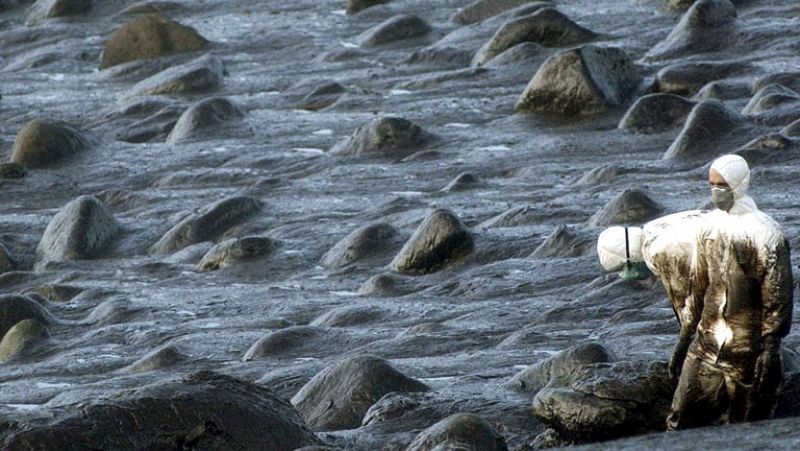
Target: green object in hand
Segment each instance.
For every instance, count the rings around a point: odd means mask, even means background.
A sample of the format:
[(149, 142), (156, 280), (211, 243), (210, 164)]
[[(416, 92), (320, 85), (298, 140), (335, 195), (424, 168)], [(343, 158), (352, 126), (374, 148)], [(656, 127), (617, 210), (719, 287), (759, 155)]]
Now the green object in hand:
[(631, 281), (634, 280), (643, 280), (649, 278), (652, 274), (645, 262), (635, 262), (627, 261), (619, 272), (619, 274), (622, 279)]

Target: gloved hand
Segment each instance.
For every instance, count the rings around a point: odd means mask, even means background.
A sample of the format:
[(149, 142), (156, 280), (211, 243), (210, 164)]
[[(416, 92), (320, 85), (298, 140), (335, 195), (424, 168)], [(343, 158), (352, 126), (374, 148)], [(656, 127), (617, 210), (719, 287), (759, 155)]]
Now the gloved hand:
[(750, 396), (747, 416), (748, 421), (755, 421), (769, 418), (774, 410), (778, 388), (782, 379), (782, 367), (780, 351), (780, 341), (768, 335), (764, 340), (762, 350), (757, 359), (754, 367), (753, 390)]
[(669, 363), (669, 375), (672, 383), (672, 387), (676, 388), (679, 380), (682, 367), (687, 354), (692, 337), (686, 334), (680, 333), (679, 340), (675, 347)]
[[(754, 387), (760, 391), (760, 387), (764, 386), (774, 381), (775, 371), (780, 369), (780, 341), (770, 336), (765, 336), (763, 343), (762, 350), (755, 363), (754, 378)], [(780, 378), (776, 380), (779, 382)]]

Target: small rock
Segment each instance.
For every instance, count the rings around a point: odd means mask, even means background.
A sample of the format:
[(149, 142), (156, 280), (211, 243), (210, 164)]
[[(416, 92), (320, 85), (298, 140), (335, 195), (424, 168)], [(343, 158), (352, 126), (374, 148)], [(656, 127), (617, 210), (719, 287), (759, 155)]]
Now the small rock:
[(429, 214), (400, 251), (390, 265), (391, 269), (400, 273), (425, 274), (437, 271), (448, 264), (470, 252), (474, 246), (472, 233), (451, 211), (444, 209), (437, 209)]
[(30, 7), (26, 21), (27, 24), (34, 25), (44, 21), (50, 18), (80, 15), (90, 10), (93, 5), (93, 0), (39, 0)]
[(197, 213), (188, 216), (172, 228), (155, 244), (150, 249), (150, 253), (158, 255), (168, 254), (181, 249), (189, 245), (214, 239), (232, 227), (241, 223), (254, 215), (262, 209), (262, 203), (257, 199), (245, 196), (227, 198), (202, 209)]
[(431, 32), (431, 28), (424, 20), (417, 16), (413, 15), (399, 15), (391, 18), (380, 24), (366, 31), (356, 38), (358, 45), (363, 48), (368, 48), (391, 43), (398, 41), (423, 37)]
[(391, 0), (347, 0), (346, 5), (346, 14), (350, 15), (355, 14), (363, 10), (376, 5), (388, 3)]
[(728, 100), (741, 99), (751, 96), (750, 87), (747, 83), (728, 81), (712, 81), (701, 88), (693, 98), (697, 100), (705, 100), (709, 99)]
[(335, 103), (346, 91), (345, 87), (337, 82), (327, 82), (316, 87), (308, 94), (305, 97), (298, 106), (299, 109), (313, 111), (317, 111), (327, 107)]
[(358, 428), (367, 410), (383, 396), (391, 392), (415, 392), (428, 390), (427, 386), (400, 373), (384, 360), (370, 356), (359, 356), (344, 360), (325, 369), (316, 375), (290, 400), (313, 430), (324, 431)]
[(54, 318), (43, 306), (27, 297), (19, 295), (0, 295), (0, 336), (4, 337), (12, 328), (20, 322), (27, 319), (31, 319), (48, 326), (54, 322)]
[(656, 77), (656, 88), (659, 92), (675, 94), (683, 96), (691, 96), (695, 94), (704, 86), (710, 82), (745, 73), (753, 67), (748, 64), (739, 62), (735, 63), (690, 62), (670, 65), (660, 70)]
[(800, 137), (800, 120), (797, 120), (783, 128), (780, 132), (783, 135), (791, 137)]
[(46, 168), (69, 157), (89, 149), (91, 144), (89, 139), (84, 132), (65, 122), (45, 119), (36, 119), (27, 123), (19, 132), (16, 137), (11, 153), (10, 162), (21, 164), (28, 168)]
[(0, 274), (6, 273), (14, 270), (16, 266), (16, 263), (5, 246), (0, 242)]
[(533, 258), (573, 258), (588, 255), (594, 251), (595, 243), (595, 238), (592, 234), (586, 233), (564, 226), (559, 226), (554, 232), (547, 237), (543, 243), (536, 248), (530, 257)]
[(224, 65), (219, 58), (210, 55), (207, 55), (185, 64), (169, 68), (137, 83), (130, 90), (129, 96), (145, 95), (196, 94), (214, 91), (221, 86), (224, 74)]
[(694, 54), (722, 50), (729, 45), (734, 32), (737, 15), (736, 10), (729, 0), (699, 0), (694, 3), (684, 15), (680, 21), (665, 39), (652, 48), (646, 55), (645, 59), (654, 60), (672, 58)]
[(42, 323), (35, 319), (26, 319), (19, 322), (11, 328), (5, 334), (0, 342), (0, 363), (5, 363), (20, 355), (30, 346), (50, 336), (47, 329)]
[(308, 325), (318, 327), (347, 327), (374, 322), (383, 318), (387, 315), (386, 311), (377, 307), (361, 306), (347, 306), (330, 310), (315, 319)]
[(566, 47), (594, 39), (597, 35), (593, 32), (577, 24), (560, 12), (553, 8), (543, 8), (532, 14), (511, 20), (503, 25), (485, 45), (478, 51), (472, 62), (473, 66), (483, 65), (501, 53), (523, 42), (532, 42), (549, 47)]
[(524, 393), (535, 394), (547, 385), (552, 380), (573, 374), (577, 369), (585, 365), (602, 362), (611, 362), (616, 360), (609, 350), (599, 343), (582, 343), (565, 350), (554, 356), (532, 365), (518, 373), (508, 382), (504, 386), (508, 389)]
[(761, 77), (754, 82), (752, 88), (752, 92), (755, 93), (772, 84), (778, 84), (796, 92), (800, 92), (800, 72), (780, 72), (771, 74)]
[(371, 338), (363, 339), (352, 335), (340, 329), (333, 329), (325, 327), (303, 326), (293, 326), (271, 332), (256, 341), (247, 351), (243, 357), (243, 361), (257, 360), (262, 358), (325, 357), (339, 352), (343, 349), (347, 349), (367, 343)]
[(130, 374), (136, 374), (143, 373), (165, 368), (171, 367), (186, 360), (186, 357), (181, 354), (174, 346), (168, 345), (150, 353), (123, 369), (123, 372)]
[(148, 59), (166, 55), (198, 51), (206, 47), (209, 42), (197, 33), (193, 28), (187, 27), (160, 14), (150, 14), (133, 19), (122, 26), (111, 36), (107, 42), (102, 56), (101, 69), (105, 69), (123, 63), (140, 59)]
[(645, 222), (654, 218), (663, 212), (663, 207), (656, 202), (644, 191), (637, 189), (627, 189), (610, 201), (599, 211), (589, 219), (588, 225), (592, 227), (603, 227), (614, 224), (640, 224)]
[(95, 197), (90, 195), (86, 195), (77, 198), (66, 205), (55, 215), (48, 225), (36, 250), (38, 259), (43, 262), (54, 262), (96, 258), (109, 245), (111, 241), (121, 230), (121, 226), (104, 204)]
[(167, 144), (173, 144), (200, 139), (218, 134), (219, 129), (244, 116), (240, 108), (228, 99), (219, 97), (212, 97), (197, 102), (182, 114), (167, 138)]
[(622, 172), (622, 169), (616, 166), (610, 165), (605, 165), (592, 169), (583, 175), (574, 182), (574, 185), (581, 186), (590, 186), (604, 184), (611, 182)]
[(241, 261), (251, 260), (260, 257), (266, 256), (271, 254), (277, 246), (274, 240), (266, 237), (254, 236), (249, 237), (237, 238), (227, 240), (220, 243), (211, 248), (205, 255), (197, 266), (197, 271), (211, 271), (226, 268)]
[(714, 156), (715, 148), (710, 146), (709, 143), (720, 142), (721, 137), (744, 125), (744, 119), (737, 113), (729, 109), (722, 103), (716, 100), (707, 100), (699, 103), (694, 107), (687, 119), (680, 133), (664, 154), (663, 159), (689, 158), (696, 159), (706, 159)]
[(368, 258), (386, 254), (396, 250), (399, 246), (402, 235), (397, 229), (387, 223), (373, 223), (361, 227), (352, 232), (335, 245), (322, 257), (320, 264), (324, 267), (331, 269), (339, 269)]
[(467, 25), (476, 23), (529, 3), (533, 3), (538, 4), (543, 7), (552, 6), (551, 2), (527, 0), (476, 0), (458, 11), (451, 19), (452, 21), (463, 25)]
[(640, 82), (638, 71), (624, 51), (616, 48), (606, 48), (587, 45), (576, 49), (564, 50), (547, 59), (530, 82), (515, 106), (516, 112), (543, 112), (564, 115), (576, 115), (580, 116), (596, 114), (624, 104), (634, 93)]
[(469, 172), (465, 172), (460, 174), (446, 186), (440, 191), (445, 192), (452, 192), (463, 191), (475, 188), (476, 186), (480, 184), (480, 180), (477, 176)]
[(509, 65), (526, 64), (537, 67), (542, 58), (544, 48), (540, 45), (533, 42), (523, 42), (512, 47), (496, 56), (486, 63), (486, 67), (492, 68), (496, 68)]
[(448, 450), (471, 451), (508, 451), (505, 439), (489, 423), (479, 416), (467, 413), (459, 413), (450, 416), (421, 432), (406, 449), (406, 451), (443, 451)]
[(268, 388), (203, 370), (180, 380), (160, 381), (93, 404), (91, 399), (71, 409), (64, 418), (15, 431), (7, 435), (3, 445), (9, 449), (74, 449), (77, 442), (86, 449), (173, 449), (177, 447), (210, 450), (252, 449), (257, 450), (292, 450), (306, 446), (321, 445), (321, 441), (308, 428), (291, 405), (271, 392)]
[(677, 95), (676, 94), (651, 94), (640, 97), (626, 113), (617, 128), (639, 133), (659, 133), (675, 128), (683, 122), (697, 103)]
[(120, 141), (134, 143), (140, 143), (166, 140), (175, 126), (178, 120), (185, 111), (185, 107), (178, 105), (168, 105), (157, 111), (151, 115), (127, 125), (121, 133), (117, 134), (116, 139)]
[(392, 419), (401, 417), (407, 412), (419, 406), (420, 402), (416, 399), (416, 394), (398, 393), (393, 392), (384, 396), (367, 411), (362, 421), (362, 426), (382, 423)]
[(415, 291), (415, 287), (411, 286), (408, 281), (401, 279), (397, 274), (378, 274), (367, 280), (358, 290), (358, 294), (362, 296), (390, 297), (399, 296)]
[(383, 117), (358, 127), (351, 136), (330, 149), (332, 154), (347, 155), (372, 155), (395, 156), (405, 156), (416, 151), (432, 142), (433, 136), (415, 124), (403, 118), (391, 117)]
[(754, 115), (774, 109), (789, 103), (795, 103), (800, 102), (800, 94), (790, 89), (778, 84), (770, 84), (760, 89), (751, 99), (743, 109), (741, 114), (750, 115)]

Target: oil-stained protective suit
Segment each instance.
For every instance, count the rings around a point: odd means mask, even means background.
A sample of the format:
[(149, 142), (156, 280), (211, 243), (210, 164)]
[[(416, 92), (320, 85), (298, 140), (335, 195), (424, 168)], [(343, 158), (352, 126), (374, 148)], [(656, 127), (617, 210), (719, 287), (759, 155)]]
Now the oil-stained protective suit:
[(693, 210), (668, 215), (649, 222), (643, 227), (642, 240), (642, 256), (647, 265), (654, 274), (659, 276), (680, 326), (679, 337), (669, 363), (669, 372), (674, 386), (677, 385), (679, 374), (700, 317), (699, 304), (687, 302), (689, 295), (689, 276), (696, 237), (705, 216), (710, 212), (706, 210)]
[(684, 360), (667, 427), (673, 429), (769, 418), (774, 413), (783, 373), (780, 352), (780, 341), (790, 331), (793, 302), (793, 284), (788, 243), (777, 223), (758, 209), (753, 201), (744, 194), (749, 178), (749, 168), (745, 176), (726, 178), (736, 194), (736, 201), (729, 211), (714, 210), (706, 216), (697, 234), (690, 272), (689, 311), (700, 311), (695, 335)]
[(598, 255), (605, 270), (616, 271), (628, 258), (635, 262), (644, 261), (652, 273), (660, 278), (680, 326), (679, 338), (670, 361), (670, 374), (675, 385), (700, 315), (698, 311), (692, 309), (697, 304), (687, 303), (689, 292), (689, 274), (695, 239), (704, 217), (710, 211), (702, 210), (693, 210), (668, 215), (646, 223), (643, 228), (632, 227), (628, 228), (628, 241), (629, 249), (625, 250), (624, 228), (619, 226), (609, 228), (602, 232), (598, 239)]

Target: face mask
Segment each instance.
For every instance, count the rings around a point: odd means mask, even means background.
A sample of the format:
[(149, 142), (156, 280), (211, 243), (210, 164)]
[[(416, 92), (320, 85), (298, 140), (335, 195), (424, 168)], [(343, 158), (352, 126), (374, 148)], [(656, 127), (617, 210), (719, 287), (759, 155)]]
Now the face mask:
[(623, 267), (619, 274), (622, 279), (628, 281), (633, 281), (642, 280), (646, 279), (650, 277), (652, 273), (644, 262), (626, 262)]
[(712, 196), (712, 200), (715, 206), (719, 209), (723, 211), (729, 211), (732, 207), (734, 203), (734, 194), (731, 190), (723, 188), (717, 187), (711, 187)]

